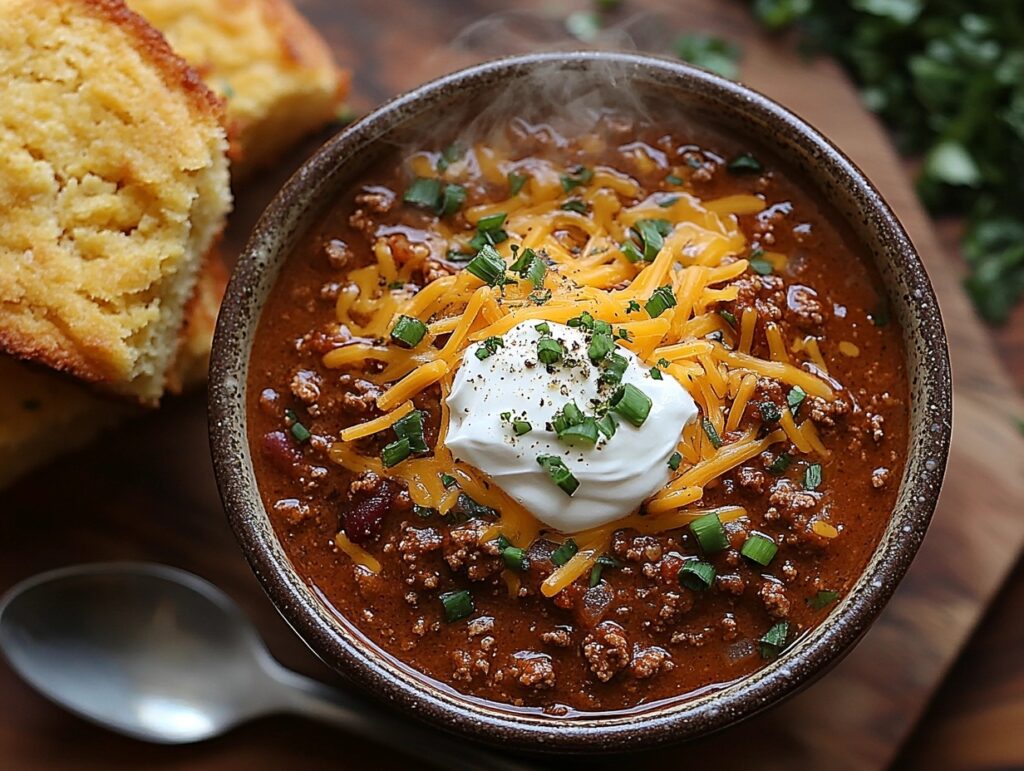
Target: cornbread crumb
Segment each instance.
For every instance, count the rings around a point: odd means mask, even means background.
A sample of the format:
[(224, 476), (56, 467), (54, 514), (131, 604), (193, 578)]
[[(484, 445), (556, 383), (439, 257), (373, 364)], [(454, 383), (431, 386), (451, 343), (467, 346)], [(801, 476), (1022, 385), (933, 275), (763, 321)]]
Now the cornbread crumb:
[(233, 172), (237, 177), (276, 161), (283, 150), (305, 135), (313, 132), (334, 118), (348, 89), (348, 74), (336, 67), (328, 46), (287, 0), (128, 0), (128, 4), (164, 33), (173, 48), (195, 67), (207, 84), (225, 99), (234, 142)]
[(230, 203), (222, 103), (155, 30), (118, 0), (1, 0), (0, 5), (0, 203), (5, 217), (0, 233), (0, 351), (61, 370), (143, 402), (155, 403), (164, 391), (167, 374), (176, 352), (185, 305), (191, 295), (201, 260), (222, 228)]
[[(32, 469), (90, 442), (102, 431), (140, 412), (140, 408), (129, 405), (118, 399), (105, 398), (74, 379), (48, 369), (0, 355), (0, 488), (5, 487)], [(226, 270), (216, 253), (207, 258), (189, 306), (179, 351), (168, 378), (176, 391), (196, 387), (205, 381), (216, 313), (226, 282)]]

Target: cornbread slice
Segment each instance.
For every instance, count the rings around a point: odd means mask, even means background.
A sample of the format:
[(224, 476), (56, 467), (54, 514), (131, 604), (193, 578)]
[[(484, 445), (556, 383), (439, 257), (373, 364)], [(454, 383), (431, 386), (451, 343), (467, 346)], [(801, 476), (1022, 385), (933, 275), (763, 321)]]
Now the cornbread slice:
[[(36, 365), (19, 361), (8, 356), (0, 356), (0, 489), (34, 468), (92, 441), (100, 432), (142, 411), (120, 400), (105, 398), (75, 379)], [(205, 381), (217, 310), (225, 288), (227, 272), (217, 255), (211, 255), (207, 260), (190, 301), (179, 352), (169, 375), (169, 382), (177, 391), (197, 387)]]
[(277, 160), (281, 152), (303, 136), (317, 130), (335, 117), (348, 89), (348, 75), (336, 66), (328, 46), (287, 0), (128, 0), (128, 4), (164, 33), (173, 48), (191, 63), (211, 88), (225, 98), (233, 139), (233, 172), (237, 177)]
[(167, 374), (176, 353), (185, 304), (191, 295), (202, 258), (223, 226), (230, 199), (222, 103), (152, 27), (118, 0), (0, 0), (0, 212), (0, 351), (61, 370), (146, 403), (155, 403), (164, 391)]

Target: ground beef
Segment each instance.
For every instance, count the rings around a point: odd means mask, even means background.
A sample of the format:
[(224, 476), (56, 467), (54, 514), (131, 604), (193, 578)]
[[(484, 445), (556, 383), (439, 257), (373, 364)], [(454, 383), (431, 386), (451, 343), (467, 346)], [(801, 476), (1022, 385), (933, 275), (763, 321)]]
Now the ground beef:
[(606, 621), (600, 624), (585, 638), (582, 650), (591, 671), (602, 682), (607, 682), (619, 671), (628, 665), (630, 660), (629, 643), (623, 628), (614, 622)]
[(394, 192), (386, 186), (366, 186), (361, 193), (356, 195), (354, 200), (357, 206), (365, 208), (377, 214), (384, 214), (388, 212), (393, 208), (396, 201), (396, 196)]
[(741, 487), (749, 489), (759, 495), (763, 494), (767, 490), (768, 478), (764, 472), (755, 468), (748, 466), (743, 466), (737, 471), (736, 480)]
[(776, 619), (784, 619), (789, 615), (790, 607), (790, 602), (786, 595), (786, 589), (784, 585), (773, 581), (764, 581), (759, 588), (758, 595), (769, 614)]
[(612, 549), (616, 556), (631, 562), (656, 562), (661, 559), (664, 550), (662, 544), (656, 537), (650, 536), (631, 534), (627, 531), (617, 531), (613, 540)]
[(773, 490), (769, 498), (769, 503), (780, 516), (790, 521), (797, 521), (801, 516), (806, 520), (806, 514), (814, 510), (817, 506), (818, 501), (813, 493), (795, 488), (794, 483), (787, 479), (781, 479), (776, 482)]
[(409, 526), (404, 529), (397, 545), (397, 550), (401, 556), (406, 584), (432, 590), (438, 588), (440, 581), (440, 559), (429, 559), (426, 555), (440, 551), (443, 545), (443, 537), (437, 529), (432, 527), (418, 528)]
[(305, 351), (320, 356), (345, 345), (352, 341), (352, 336), (348, 328), (338, 322), (329, 322), (304, 335), (298, 342), (299, 351)]
[(467, 634), (472, 638), (491, 632), (494, 628), (494, 619), (489, 616), (481, 616), (471, 620), (467, 625)]
[(889, 479), (890, 473), (889, 469), (883, 467), (874, 469), (872, 473), (871, 478), (871, 484), (876, 489), (880, 489), (886, 486)]
[(825, 322), (826, 311), (824, 306), (817, 298), (817, 292), (811, 288), (797, 284), (793, 284), (788, 287), (786, 294), (786, 308), (785, 319), (795, 326), (807, 329), (817, 329)]
[(384, 239), (395, 261), (399, 266), (411, 262), (424, 262), (430, 255), (430, 249), (426, 244), (410, 241), (404, 233), (387, 235)]
[(370, 415), (378, 412), (376, 401), (382, 391), (377, 385), (369, 381), (354, 377), (350, 374), (346, 373), (339, 376), (338, 383), (344, 390), (341, 399), (343, 406), (348, 410), (361, 415)]
[(347, 269), (353, 260), (353, 254), (351, 249), (346, 242), (340, 239), (332, 239), (324, 245), (324, 252), (331, 268), (337, 271), (343, 271)]
[(669, 671), (675, 667), (669, 653), (662, 648), (655, 646), (640, 651), (634, 656), (629, 666), (630, 673), (637, 679), (647, 679), (661, 671)]
[(868, 424), (872, 439), (873, 439), (876, 444), (881, 442), (885, 435), (884, 432), (884, 417), (878, 414), (870, 414), (867, 416), (868, 420)]
[(556, 680), (554, 668), (551, 658), (547, 654), (530, 651), (523, 651), (514, 655), (509, 671), (520, 685), (535, 690), (547, 690), (554, 687)]
[(296, 526), (307, 520), (311, 515), (311, 511), (308, 505), (295, 498), (289, 498), (276, 501), (273, 507), (274, 512), (283, 517), (288, 524), (292, 526)]
[(826, 400), (819, 397), (809, 397), (805, 408), (813, 421), (824, 426), (835, 426), (837, 418), (848, 414), (851, 410), (851, 404), (843, 397), (838, 397), (831, 401)]
[(322, 381), (319, 375), (315, 372), (304, 369), (298, 369), (294, 373), (290, 383), (290, 389), (293, 395), (299, 400), (308, 405), (314, 404), (319, 400), (322, 390)]
[(560, 648), (567, 648), (571, 646), (573, 640), (572, 635), (572, 631), (570, 627), (561, 626), (549, 631), (541, 633), (540, 638), (545, 644)]
[(424, 284), (428, 284), (445, 276), (452, 275), (455, 271), (440, 261), (433, 259), (428, 259), (423, 263), (422, 271)]
[(736, 574), (726, 574), (722, 575), (718, 575), (715, 580), (717, 589), (721, 591), (735, 596), (739, 596), (745, 591), (746, 585), (746, 581), (740, 576)]
[(783, 280), (780, 276), (770, 275), (765, 276), (754, 275), (742, 277), (733, 283), (738, 291), (734, 312), (737, 319), (741, 318), (742, 312), (746, 307), (754, 307), (758, 313), (759, 325), (767, 321), (778, 321), (783, 318), (786, 305), (786, 299)]
[(489, 524), (481, 520), (474, 519), (450, 529), (444, 543), (444, 557), (451, 570), (465, 573), (471, 581), (481, 581), (503, 570), (503, 561), (500, 555), (500, 551), (493, 542), (481, 544), (480, 537)]
[(719, 627), (721, 631), (722, 641), (729, 642), (736, 640), (739, 635), (739, 629), (738, 624), (732, 613), (727, 613), (719, 620)]

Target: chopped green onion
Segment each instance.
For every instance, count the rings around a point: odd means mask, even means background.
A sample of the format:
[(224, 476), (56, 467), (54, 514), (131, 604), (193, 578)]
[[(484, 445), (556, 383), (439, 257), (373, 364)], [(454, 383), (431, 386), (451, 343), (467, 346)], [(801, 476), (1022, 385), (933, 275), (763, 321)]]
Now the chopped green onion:
[(578, 186), (589, 183), (593, 177), (593, 171), (583, 166), (577, 166), (570, 175), (561, 175), (561, 183), (564, 191), (568, 192)]
[(741, 554), (752, 561), (764, 566), (768, 566), (774, 558), (779, 548), (772, 539), (758, 533), (754, 533), (748, 537), (741, 549)]
[(493, 519), (498, 516), (498, 512), (494, 509), (479, 503), (471, 497), (464, 493), (460, 493), (455, 504), (447, 515), (450, 520), (459, 522), (463, 522), (473, 519)]
[(460, 210), (465, 203), (467, 195), (466, 189), (459, 185), (453, 184), (449, 184), (445, 186), (439, 208), (439, 213), (441, 217), (449, 216)]
[(475, 256), (475, 253), (465, 252), (461, 252), (457, 250), (449, 249), (446, 256), (448, 260), (452, 262), (463, 263), (467, 262)]
[(512, 415), (511, 411), (508, 411), (500, 413), (501, 420), (504, 421), (508, 421), (510, 420)]
[(516, 273), (521, 277), (530, 281), (534, 288), (538, 288), (542, 287), (547, 270), (547, 266), (544, 262), (536, 253), (532, 248), (526, 248), (513, 263), (508, 269)]
[(680, 453), (676, 451), (669, 457), (668, 464), (669, 468), (673, 471), (677, 471), (680, 466), (682, 461), (682, 457)]
[(478, 231), (470, 241), (469, 245), (473, 250), (477, 252), (487, 246), (492, 246), (504, 242), (508, 237), (506, 231), (500, 229), (496, 230), (483, 232)]
[(713, 554), (727, 549), (729, 544), (726, 532), (717, 514), (712, 512), (702, 516), (690, 523), (690, 529), (705, 554)]
[(658, 366), (664, 369), (669, 367), (672, 364), (666, 358), (662, 357), (656, 362)]
[(416, 207), (431, 210), (437, 210), (441, 196), (441, 180), (421, 177), (414, 180), (412, 184), (407, 188), (403, 196), (404, 202)]
[(779, 407), (770, 401), (759, 402), (758, 407), (762, 422), (769, 424), (776, 424), (782, 417)]
[(437, 171), (443, 173), (451, 164), (455, 163), (463, 158), (465, 154), (465, 149), (456, 142), (444, 148), (436, 164)]
[(738, 324), (736, 316), (728, 310), (724, 309), (718, 311), (719, 315), (724, 319), (734, 328), (736, 328)]
[(677, 302), (674, 294), (671, 285), (665, 285), (654, 290), (644, 307), (651, 318), (656, 318), (670, 308), (676, 306)]
[(600, 382), (610, 385), (618, 385), (621, 381), (628, 366), (628, 361), (624, 356), (613, 352), (601, 361), (602, 373), (600, 377)]
[(387, 444), (381, 451), (381, 457), (382, 463), (385, 468), (393, 467), (410, 456), (411, 452), (410, 440), (405, 437)]
[(480, 218), (477, 223), (477, 230), (480, 232), (492, 232), (501, 228), (507, 217), (506, 212), (500, 212), (495, 214)]
[(579, 487), (579, 482), (565, 465), (561, 458), (557, 456), (545, 455), (539, 455), (537, 461), (547, 472), (552, 481), (569, 496), (572, 496)]
[(627, 303), (626, 312), (629, 313), (638, 312), (641, 308), (640, 304), (635, 300), (631, 300)]
[(708, 418), (704, 417), (702, 420), (702, 427), (711, 444), (715, 449), (719, 449), (723, 444), (722, 440), (714, 426)]
[(613, 568), (621, 566), (619, 561), (614, 558), (607, 555), (600, 555), (591, 570), (589, 581), (589, 587), (593, 588), (600, 582), (603, 570), (609, 567)]
[(504, 283), (506, 265), (500, 254), (490, 245), (485, 245), (473, 259), (466, 266), (467, 271), (491, 286), (498, 286)]
[(425, 441), (423, 423), (424, 412), (420, 410), (414, 410), (394, 423), (393, 430), (398, 438), (408, 440), (411, 452), (416, 453), (423, 453), (429, 450)]
[(527, 176), (513, 172), (508, 172), (507, 179), (509, 188), (508, 197), (512, 198), (518, 195), (521, 191), (527, 180)]
[(715, 568), (710, 563), (695, 559), (688, 559), (683, 564), (678, 573), (678, 580), (681, 585), (695, 591), (703, 591), (709, 589), (713, 584), (716, 574)]
[(569, 327), (575, 328), (580, 327), (589, 330), (593, 330), (594, 328), (595, 321), (592, 315), (587, 311), (583, 311), (579, 316), (570, 319), (566, 322)]
[(678, 195), (670, 198), (660, 200), (658, 203), (659, 207), (664, 208), (671, 208), (679, 199)]
[(611, 334), (612, 330), (610, 323), (599, 319), (592, 319), (591, 328), (596, 334)]
[(528, 299), (534, 304), (539, 306), (544, 304), (551, 299), (552, 293), (550, 289), (544, 289), (540, 290), (534, 291), (528, 295)]
[(300, 443), (305, 443), (311, 438), (312, 434), (301, 422), (296, 421), (291, 424), (290, 431), (293, 437)]
[(652, 401), (644, 392), (632, 384), (628, 383), (619, 388), (613, 396), (610, 402), (610, 407), (636, 427), (641, 427), (649, 415), (652, 405)]
[(751, 153), (744, 153), (736, 156), (728, 162), (727, 169), (731, 172), (736, 174), (751, 173), (760, 173), (763, 169), (762, 165)]
[(616, 346), (613, 338), (611, 334), (604, 332), (599, 333), (595, 332), (591, 338), (588, 348), (588, 356), (593, 363), (598, 363), (614, 350)]
[(671, 175), (666, 176), (665, 181), (669, 184), (678, 186), (684, 184), (684, 180), (678, 176), (673, 174), (669, 174)]
[(596, 444), (599, 430), (595, 418), (587, 416), (579, 423), (568, 426), (557, 434), (559, 439), (565, 441), (576, 441), (591, 445)]
[(664, 238), (672, 231), (672, 225), (665, 219), (644, 219), (636, 222), (634, 228), (643, 243), (643, 259), (649, 262), (653, 261), (664, 246)]
[(504, 340), (500, 337), (493, 336), (485, 339), (479, 344), (475, 352), (475, 357), (482, 361), (488, 358), (496, 353), (498, 347), (504, 347)]
[(804, 487), (808, 490), (816, 490), (820, 485), (822, 481), (822, 467), (820, 463), (809, 464), (805, 471), (804, 480)]
[(560, 208), (563, 210), (585, 215), (589, 211), (586, 203), (580, 200), (574, 199), (562, 204)]
[(423, 322), (416, 318), (404, 315), (400, 315), (395, 325), (390, 334), (391, 340), (399, 346), (409, 348), (413, 348), (420, 343), (427, 331), (427, 327)]
[(625, 241), (620, 248), (624, 255), (629, 261), (634, 263), (644, 261), (644, 256), (632, 241)]
[(569, 538), (551, 553), (551, 561), (556, 567), (560, 567), (567, 563), (578, 551), (578, 547), (576, 543), (572, 538)]
[(522, 436), (532, 431), (532, 426), (528, 421), (522, 420), (514, 420), (512, 423), (513, 430), (516, 436)]
[(783, 452), (776, 458), (768, 468), (769, 472), (775, 475), (781, 475), (788, 469), (791, 464), (792, 460), (791, 456), (787, 453)]
[(787, 403), (790, 410), (794, 417), (808, 394), (799, 386), (793, 386), (787, 396)]
[(776, 658), (785, 646), (789, 631), (789, 626), (787, 622), (779, 622), (772, 626), (760, 640), (760, 651), (763, 658), (767, 660), (772, 660)]
[(564, 347), (560, 341), (550, 337), (542, 337), (537, 344), (537, 352), (538, 358), (544, 365), (552, 365), (562, 360), (564, 353)]
[(773, 265), (768, 261), (759, 257), (749, 259), (749, 265), (752, 270), (760, 275), (771, 275), (773, 272)]
[(439, 476), (442, 484), (446, 489), (450, 489), (452, 487), (457, 484), (457, 480), (454, 476), (444, 473)]
[(605, 437), (609, 439), (613, 437), (617, 428), (617, 423), (613, 414), (609, 412), (596, 421), (597, 428)]
[(506, 566), (511, 569), (519, 571), (524, 571), (528, 568), (529, 562), (524, 549), (512, 546), (508, 546), (502, 550), (502, 557)]
[(652, 379), (659, 380), (663, 380), (663, 375), (660, 369), (657, 366), (650, 368), (649, 373)]
[(427, 519), (437, 513), (436, 509), (435, 509), (417, 504), (413, 504), (413, 511), (416, 516), (423, 519)]
[(466, 618), (474, 612), (475, 608), (472, 596), (469, 591), (465, 590), (441, 593), (440, 597), (444, 610), (446, 621), (450, 623)]
[(820, 590), (812, 597), (807, 600), (807, 604), (813, 609), (818, 610), (822, 609), (833, 603), (839, 596), (838, 592), (829, 590)]

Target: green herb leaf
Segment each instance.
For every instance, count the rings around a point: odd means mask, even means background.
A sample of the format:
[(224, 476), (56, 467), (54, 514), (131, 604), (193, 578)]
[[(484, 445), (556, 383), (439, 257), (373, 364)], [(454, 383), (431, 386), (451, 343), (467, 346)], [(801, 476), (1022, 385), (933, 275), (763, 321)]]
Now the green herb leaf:
[(509, 198), (514, 198), (520, 193), (528, 179), (526, 175), (519, 174), (511, 171), (507, 176), (509, 190), (508, 195)]
[(441, 196), (441, 180), (434, 178), (420, 178), (415, 179), (411, 185), (407, 188), (403, 196), (403, 202), (416, 207), (436, 211), (439, 207)]
[(568, 495), (572, 496), (579, 487), (579, 482), (567, 467), (562, 459), (558, 456), (546, 455), (540, 455), (537, 459), (538, 464), (542, 466), (548, 474), (551, 480)]
[(756, 157), (749, 153), (743, 153), (732, 158), (727, 164), (727, 169), (734, 174), (754, 174), (763, 172), (763, 167)]
[(812, 609), (819, 610), (824, 608), (833, 603), (839, 596), (838, 592), (829, 590), (820, 590), (812, 597), (807, 599), (807, 603)]
[(560, 567), (567, 563), (578, 551), (578, 547), (576, 543), (572, 538), (567, 538), (551, 555), (551, 561), (556, 567)]
[(699, 33), (690, 33), (678, 37), (675, 42), (674, 49), (677, 56), (684, 61), (717, 73), (729, 79), (735, 79), (738, 74), (738, 61), (742, 52), (740, 47), (734, 43), (715, 36)]
[(766, 660), (775, 660), (785, 647), (789, 632), (789, 626), (787, 622), (779, 622), (772, 626), (759, 641), (761, 655)]

